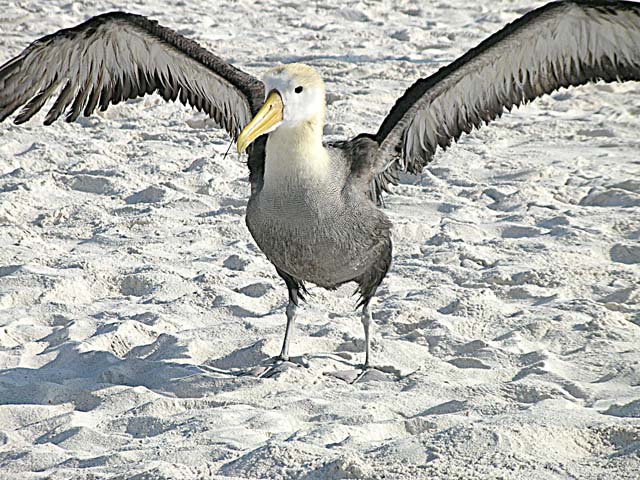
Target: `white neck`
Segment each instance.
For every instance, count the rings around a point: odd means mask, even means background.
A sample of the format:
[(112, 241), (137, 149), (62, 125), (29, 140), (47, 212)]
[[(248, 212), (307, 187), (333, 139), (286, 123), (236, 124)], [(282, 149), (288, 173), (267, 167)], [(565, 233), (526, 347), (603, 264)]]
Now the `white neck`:
[(322, 144), (322, 125), (320, 121), (311, 121), (291, 127), (281, 126), (269, 134), (266, 147), (265, 169), (264, 176), (265, 187), (272, 187), (277, 188), (287, 183), (306, 183), (319, 184), (328, 178), (330, 163), (328, 153)]

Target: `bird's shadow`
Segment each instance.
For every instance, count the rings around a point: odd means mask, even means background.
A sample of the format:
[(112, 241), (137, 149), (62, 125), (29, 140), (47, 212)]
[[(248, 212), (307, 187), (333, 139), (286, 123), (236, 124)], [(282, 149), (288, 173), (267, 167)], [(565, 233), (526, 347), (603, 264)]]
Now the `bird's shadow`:
[[(143, 387), (160, 395), (176, 398), (200, 398), (213, 396), (217, 393), (241, 388), (248, 382), (260, 381), (261, 374), (252, 374), (274, 361), (274, 357), (267, 355), (266, 340), (262, 339), (217, 358), (206, 361), (199, 365), (193, 363), (187, 346), (180, 343), (172, 335), (161, 335), (150, 344), (134, 346), (121, 356), (107, 350), (96, 350), (86, 351), (86, 347), (77, 342), (69, 341), (62, 333), (54, 332), (40, 340), (50, 345), (35, 357), (43, 361), (39, 367), (17, 367), (0, 370), (0, 405), (19, 404), (54, 405), (69, 403), (78, 411), (90, 411), (102, 404), (101, 391), (113, 386)], [(306, 366), (311, 374), (358, 370), (361, 366), (352, 357), (351, 352), (315, 352), (299, 358), (293, 358), (291, 363)], [(105, 330), (99, 333), (109, 333)]]
[[(263, 339), (257, 341), (250, 345), (233, 351), (226, 355), (219, 358), (213, 359), (208, 361), (201, 367), (209, 371), (238, 376), (254, 374), (261, 377), (260, 373), (264, 368), (276, 365), (281, 362), (278, 358), (269, 355), (265, 353), (267, 341)], [(351, 355), (347, 354), (342, 356), (340, 352), (336, 353), (324, 352), (316, 352), (290, 358), (288, 363), (309, 368), (311, 363), (317, 364), (326, 361), (330, 361), (335, 364), (339, 364), (346, 367), (356, 368), (360, 365), (350, 359)]]
[[(220, 392), (239, 388), (250, 379), (244, 380), (232, 375), (209, 371), (196, 365), (171, 361), (133, 357), (121, 358), (108, 351), (80, 351), (77, 344), (65, 343), (39, 355), (55, 354), (54, 358), (38, 368), (16, 367), (0, 371), (0, 405), (20, 404), (55, 405), (71, 403), (77, 411), (90, 411), (98, 407), (102, 402), (100, 391), (116, 385), (135, 387), (144, 387), (160, 395), (177, 398), (202, 398)], [(189, 358), (185, 347), (176, 345), (172, 352), (172, 358)], [(184, 348), (182, 355), (174, 350)]]

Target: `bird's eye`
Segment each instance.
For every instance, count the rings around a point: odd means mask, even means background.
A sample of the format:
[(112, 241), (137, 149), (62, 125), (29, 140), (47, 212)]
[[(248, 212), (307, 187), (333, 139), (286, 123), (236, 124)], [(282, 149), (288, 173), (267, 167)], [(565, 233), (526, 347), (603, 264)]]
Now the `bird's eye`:
[(299, 93), (298, 94), (302, 92), (303, 91), (303, 87), (301, 86), (297, 86), (295, 89), (295, 93)]

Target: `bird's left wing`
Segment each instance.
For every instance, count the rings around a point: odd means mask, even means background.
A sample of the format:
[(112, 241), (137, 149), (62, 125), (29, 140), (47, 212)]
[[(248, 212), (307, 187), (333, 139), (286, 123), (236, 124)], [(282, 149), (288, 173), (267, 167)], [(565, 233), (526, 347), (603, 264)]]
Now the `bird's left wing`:
[(0, 121), (4, 120), (19, 108), (24, 106), (13, 122), (20, 123), (27, 121), (42, 108), (48, 99), (58, 95), (43, 123), (52, 124), (66, 110), (66, 121), (73, 121), (82, 113), (88, 117), (98, 106), (103, 111), (111, 104), (157, 92), (167, 101), (177, 99), (207, 113), (235, 139), (259, 107), (264, 97), (264, 85), (252, 76), (239, 70), (185, 37), (142, 16), (121, 12), (113, 12), (94, 17), (75, 27), (59, 31), (35, 41), (19, 55), (0, 66)]
[(507, 26), (449, 65), (427, 78), (417, 80), (396, 103), (374, 137), (380, 147), (373, 168), (378, 174), (378, 181), (390, 167), (418, 174), (432, 158), (437, 147), (446, 148), (452, 141), (501, 115), (504, 110), (527, 102), (562, 87), (577, 86), (592, 81), (640, 80), (640, 2), (590, 0), (554, 2), (532, 11)]

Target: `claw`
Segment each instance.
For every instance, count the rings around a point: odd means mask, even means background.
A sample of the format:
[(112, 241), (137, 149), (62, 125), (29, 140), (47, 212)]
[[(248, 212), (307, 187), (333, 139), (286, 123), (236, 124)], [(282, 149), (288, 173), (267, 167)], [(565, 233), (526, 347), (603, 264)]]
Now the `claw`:
[(272, 378), (283, 371), (289, 368), (301, 368), (299, 367), (309, 368), (309, 363), (306, 356), (283, 358), (281, 355), (267, 360), (264, 370), (256, 375), (259, 378)]
[(331, 376), (350, 384), (355, 384), (364, 381), (397, 381), (403, 378), (399, 371), (391, 367), (377, 367), (365, 364), (349, 370), (342, 370), (331, 372), (325, 372), (324, 375)]

